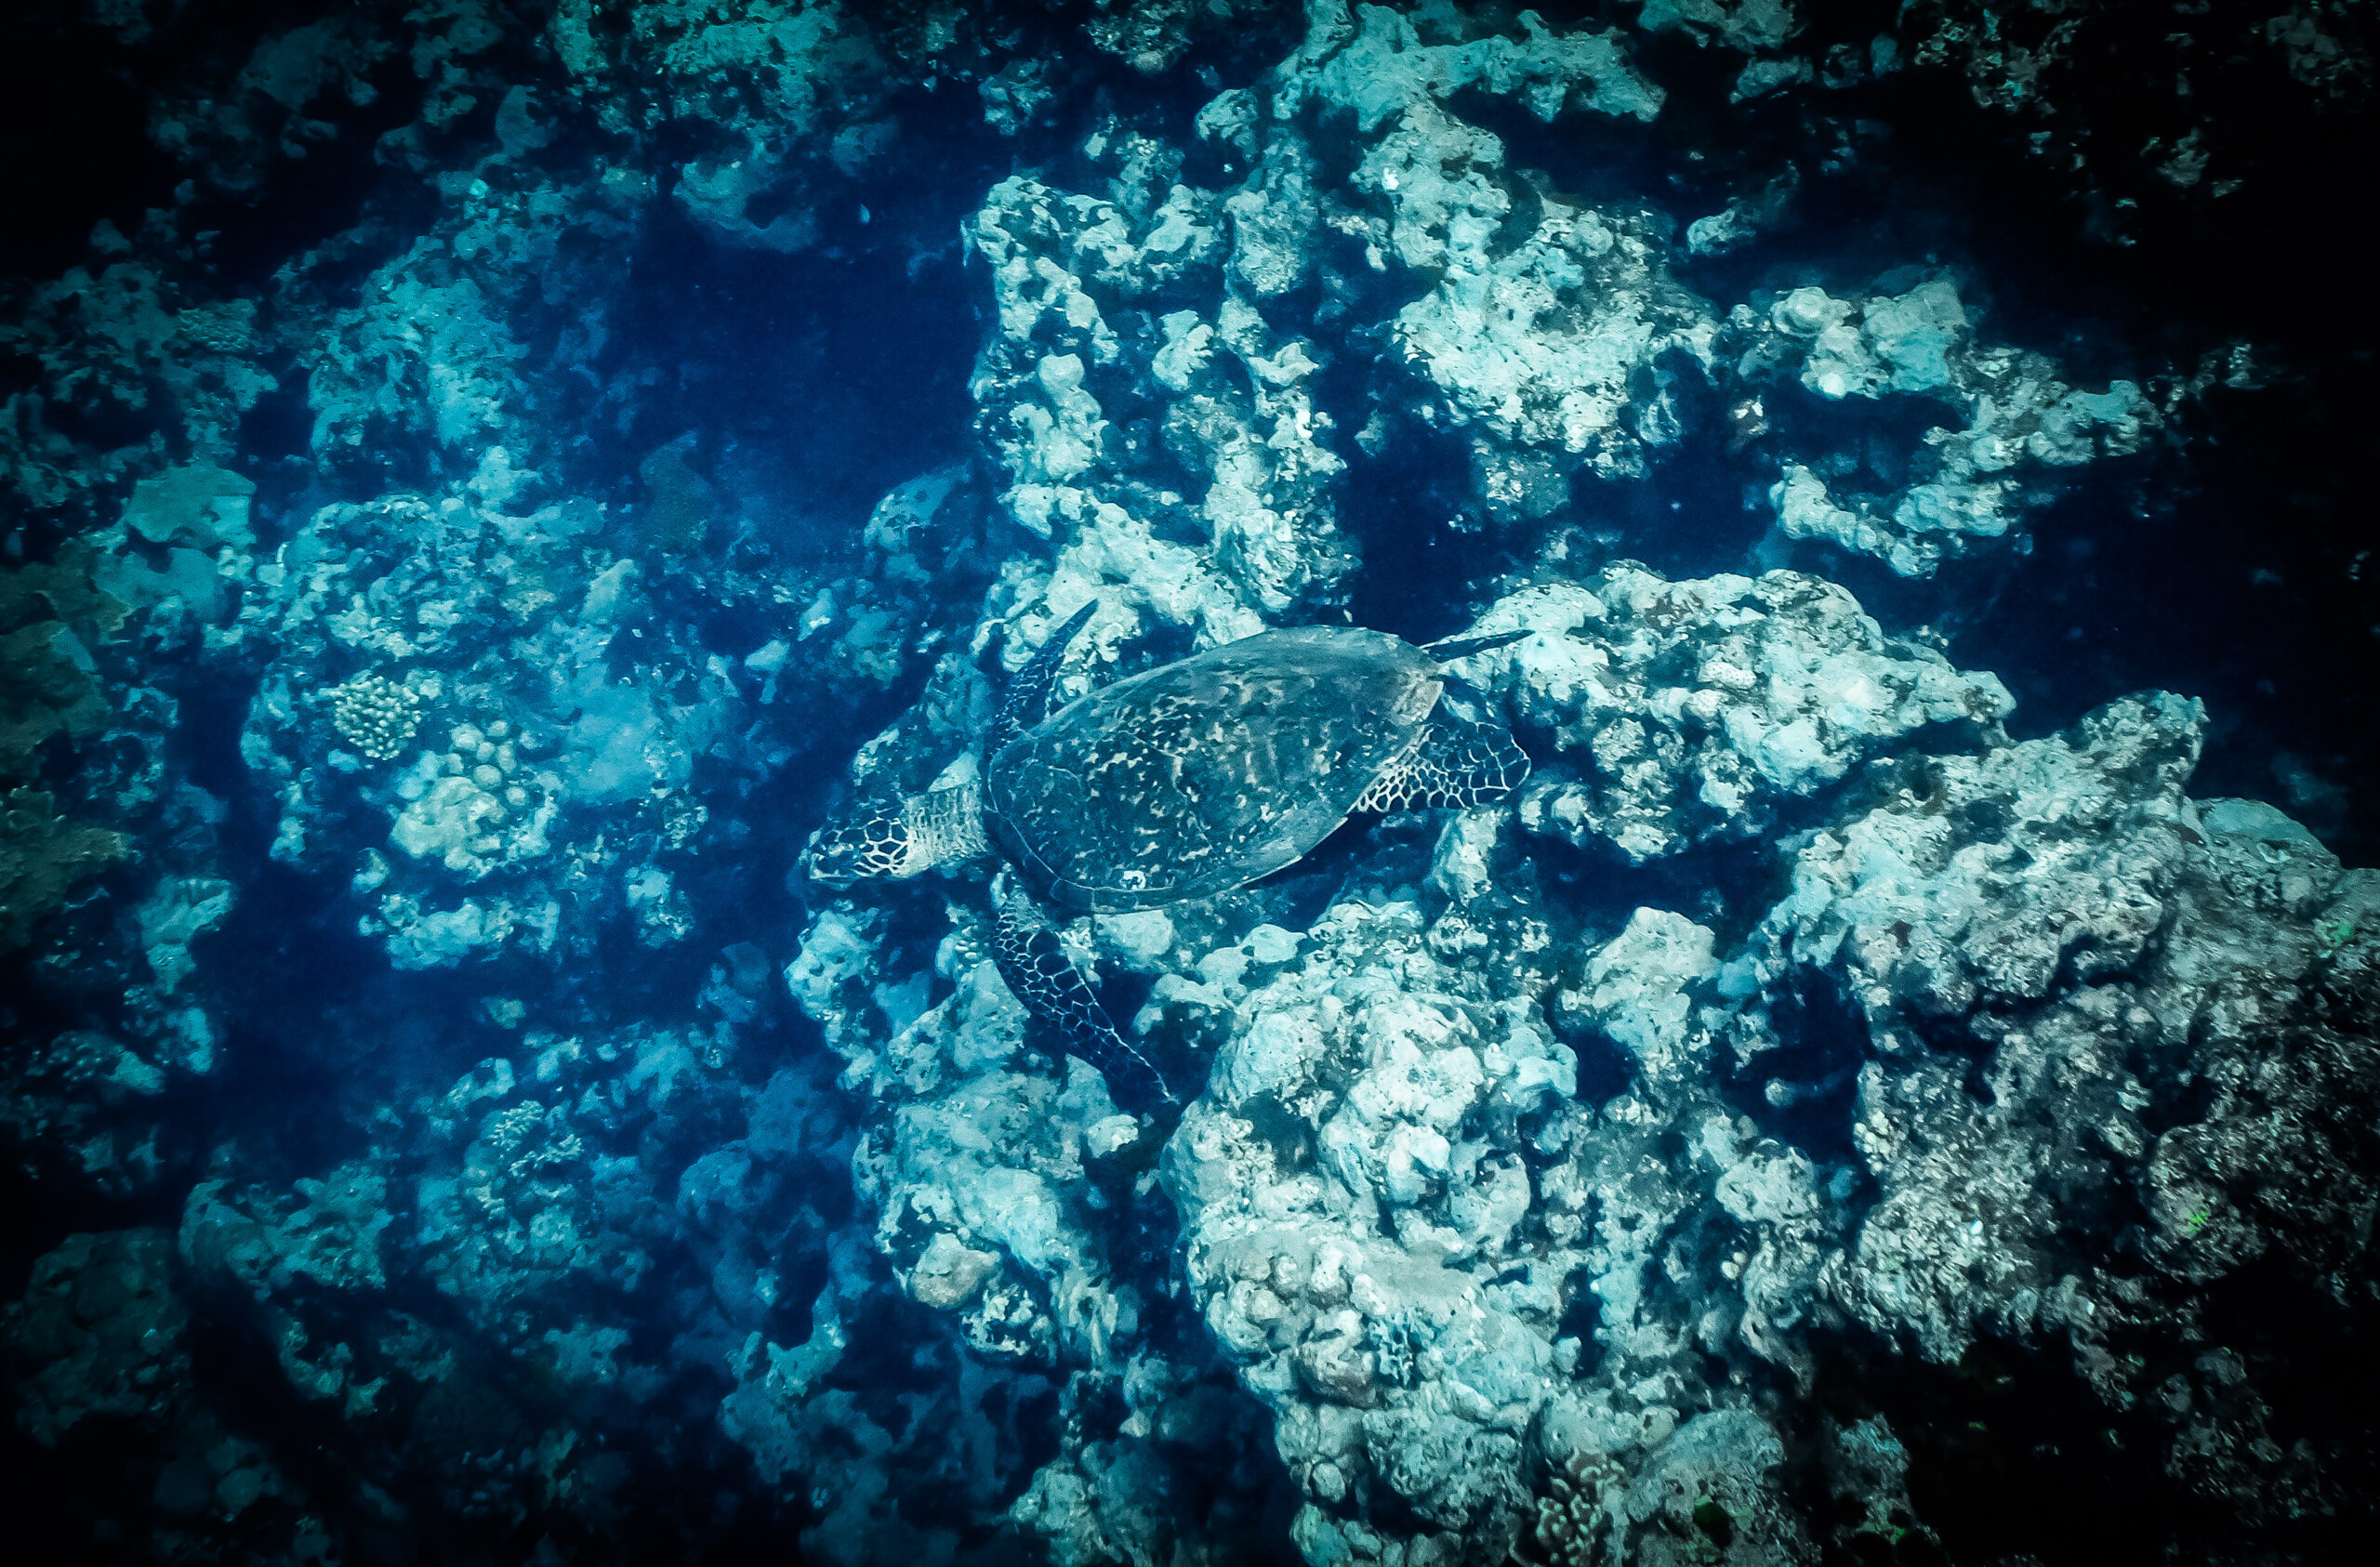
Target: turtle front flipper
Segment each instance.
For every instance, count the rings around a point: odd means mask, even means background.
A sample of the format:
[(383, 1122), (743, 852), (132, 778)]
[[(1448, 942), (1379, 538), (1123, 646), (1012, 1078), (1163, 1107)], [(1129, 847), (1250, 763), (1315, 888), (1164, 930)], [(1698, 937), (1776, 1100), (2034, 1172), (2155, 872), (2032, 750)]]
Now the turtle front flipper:
[(1178, 1102), (1156, 1067), (1118, 1033), (1089, 982), (1069, 960), (1047, 915), (1026, 894), (1012, 889), (996, 892), (998, 914), (994, 938), (994, 957), (1004, 981), (1031, 1013), (1056, 1027), (1066, 1052), (1080, 1058), (1104, 1073), (1111, 1095), (1122, 1109), (1134, 1113), (1171, 1106)]
[(1095, 599), (1082, 606), (1043, 642), (1031, 660), (1009, 681), (997, 712), (983, 742), (983, 756), (988, 759), (1020, 733), (1040, 723), (1047, 715), (1049, 694), (1069, 645), (1099, 607)]
[(1466, 722), (1442, 707), (1434, 714), (1407, 751), (1382, 771), (1353, 807), (1355, 811), (1387, 812), (1431, 808), (1462, 809), (1493, 801), (1515, 790), (1531, 770), (1528, 757), (1501, 726)]
[(1453, 663), (1466, 657), (1509, 646), (1535, 634), (1527, 628), (1467, 638), (1451, 638), (1422, 645), (1421, 651), (1442, 665)]

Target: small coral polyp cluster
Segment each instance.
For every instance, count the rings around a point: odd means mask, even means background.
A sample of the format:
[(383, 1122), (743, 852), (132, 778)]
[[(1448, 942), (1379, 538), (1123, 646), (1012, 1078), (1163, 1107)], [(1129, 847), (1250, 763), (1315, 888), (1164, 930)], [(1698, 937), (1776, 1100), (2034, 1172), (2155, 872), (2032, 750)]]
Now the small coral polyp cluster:
[(362, 756), (374, 760), (390, 760), (401, 755), (419, 727), (421, 703), (418, 694), (403, 684), (369, 672), (345, 682), (333, 692), (333, 724)]
[[(2011, 215), (2155, 265), (2254, 198), (2263, 146), (2325, 146), (2369, 105), (2369, 29), (2338, 5), (2193, 7), (2142, 34), (2157, 75), (2098, 90), (2122, 10), (1941, 0), (1835, 15), (1778, 0), (1673, 0), (1540, 12), (1453, 3), (368, 0), (191, 47), (178, 7), (93, 4), (73, 23), (186, 184), (52, 279), (7, 285), (0, 450), (0, 1123), (33, 1237), (2, 1325), (20, 1445), (74, 1553), (143, 1562), (620, 1560), (1389, 1566), (2314, 1560), (2371, 1531), (2380, 1457), (2355, 1369), (2380, 1328), (2380, 881), (2314, 829), (2368, 818), (2339, 732), (2240, 768), (2306, 675), (2226, 641), (2235, 703), (2022, 637), (2103, 647), (2094, 519), (2150, 519), (2177, 552), (2253, 529), (2203, 497), (2245, 472), (2294, 508), (2326, 479), (2255, 469), (2253, 433), (2287, 424), (2280, 350), (2232, 335), (2245, 302), (2165, 286), (2152, 331), (2069, 254), (2011, 256)], [(1130, 1112), (1001, 982), (993, 862), (830, 889), (800, 875), (803, 842), (839, 802), (968, 784), (1008, 681), (1081, 611), (1057, 701), (1276, 626), (1370, 625), (1417, 643), (1472, 634), (1442, 700), (1528, 750), (1527, 784), (1478, 808), (1358, 819), (1294, 866), (1216, 897), (1068, 922), (1056, 934), (1124, 1033), (1183, 1086), (1179, 1113)], [(2350, 590), (2240, 571), (2209, 641), (2284, 587), (2316, 619)], [(2303, 90), (2250, 122), (2228, 84), (2258, 71)]]

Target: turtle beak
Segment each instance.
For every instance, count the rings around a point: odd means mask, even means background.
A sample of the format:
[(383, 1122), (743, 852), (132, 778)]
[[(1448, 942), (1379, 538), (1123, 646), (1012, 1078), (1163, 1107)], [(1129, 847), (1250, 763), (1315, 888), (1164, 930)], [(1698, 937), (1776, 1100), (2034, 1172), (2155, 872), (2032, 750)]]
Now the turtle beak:
[(822, 841), (830, 830), (823, 827), (811, 834), (797, 863), (806, 878), (825, 886), (836, 888), (849, 887), (857, 878), (848, 872), (833, 868), (821, 859)]

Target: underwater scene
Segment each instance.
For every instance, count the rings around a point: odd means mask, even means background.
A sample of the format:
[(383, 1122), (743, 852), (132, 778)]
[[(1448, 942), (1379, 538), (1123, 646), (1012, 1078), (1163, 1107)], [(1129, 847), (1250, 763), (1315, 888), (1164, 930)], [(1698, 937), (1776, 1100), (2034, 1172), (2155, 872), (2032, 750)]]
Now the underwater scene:
[(654, 1562), (889, 1567), (2283, 1566), (2380, 1557), (2380, 542), (2373, 249), (2351, 236), (2380, 179), (2370, 0), (20, 0), (0, 75), (0, 1413), (11, 1560), (303, 1567)]

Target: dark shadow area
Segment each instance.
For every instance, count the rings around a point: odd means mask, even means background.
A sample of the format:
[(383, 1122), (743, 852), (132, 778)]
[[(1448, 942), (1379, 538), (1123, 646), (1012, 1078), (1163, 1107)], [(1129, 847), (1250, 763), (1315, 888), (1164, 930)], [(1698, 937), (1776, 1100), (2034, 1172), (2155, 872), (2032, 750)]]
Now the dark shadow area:
[(1601, 1106), (1629, 1089), (1636, 1080), (1637, 1070), (1634, 1057), (1599, 1030), (1567, 1030), (1555, 1026), (1551, 1029), (1558, 1039), (1573, 1050), (1577, 1060), (1577, 1103)]
[(1790, 971), (1787, 989), (1773, 995), (1768, 1016), (1778, 1042), (1776, 1047), (1754, 1055), (1738, 1070), (1724, 1060), (1713, 1061), (1722, 1079), (1722, 1098), (1767, 1134), (1803, 1151), (1818, 1163), (1857, 1165), (1859, 1156), (1850, 1135), (1857, 1112), (1859, 1070), (1869, 1056), (1869, 1031), (1831, 979), (1798, 965)]
[[(200, 191), (180, 222), (184, 232), (212, 235), (198, 257), (205, 290), (232, 295), (269, 288), (274, 272), (292, 257), (337, 242), (371, 211), (389, 241), (426, 225), (436, 205), (436, 190), (426, 181), (388, 178), (378, 145), (382, 137), (413, 122), (420, 114), (425, 86), (403, 54), (394, 53), (376, 63), (366, 76), (373, 96), (359, 105), (339, 93), (326, 93), (307, 106), (311, 115), (333, 115), (334, 136), (306, 141), (303, 156), (276, 158), (257, 190), (238, 192)], [(334, 291), (358, 282), (382, 257), (367, 247), (308, 272), (309, 283)], [(198, 18), (198, 40), (170, 30), (155, 44), (161, 57), (186, 70), (186, 52), (201, 40), (219, 46), (207, 22)], [(484, 104), (448, 131), (454, 140), (465, 143), (493, 121), (495, 104)]]
[(1882, 1412), (1910, 1452), (1909, 1489), (1918, 1515), (1938, 1534), (1952, 1561), (1988, 1561), (2016, 1551), (2033, 1551), (2052, 1566), (2161, 1561), (2172, 1520), (2149, 1521), (2132, 1513), (2166, 1490), (2152, 1457), (2115, 1441), (2104, 1415), (2069, 1374), (2026, 1351), (1984, 1339), (1955, 1367), (1927, 1366), (1912, 1354), (1869, 1360), (1881, 1347), (1864, 1343), (1855, 1355), (1836, 1346), (1824, 1358), (1818, 1386), (1843, 1420)]
[(1597, 1337), (1602, 1316), (1601, 1298), (1593, 1286), (1592, 1278), (1582, 1271), (1572, 1274), (1564, 1286), (1567, 1297), (1554, 1328), (1554, 1339), (1576, 1338), (1580, 1349), (1574, 1377), (1582, 1378), (1593, 1375), (1605, 1351)]
[(1349, 599), (1343, 615), (1354, 624), (1422, 643), (1466, 629), (1465, 612), (1492, 576), (1514, 564), (1514, 547), (1486, 530), (1474, 494), (1469, 452), (1459, 437), (1405, 432), (1370, 456), (1355, 450), (1349, 436), (1369, 417), (1371, 388), (1381, 368), (1355, 350), (1334, 359), (1316, 379), (1316, 402), (1339, 428), (1333, 445), (1347, 449), (1350, 464), (1335, 488), (1341, 529), (1355, 541), (1364, 564), (1345, 585)]
[[(1911, 1351), (1894, 1355), (1871, 1340), (1825, 1342), (1816, 1386), (1830, 1413), (1845, 1422), (1882, 1413), (1907, 1445), (1911, 1500), (1954, 1562), (1987, 1561), (2022, 1551), (2053, 1567), (2167, 1561), (2169, 1541), (2185, 1540), (2200, 1559), (2347, 1561), (2375, 1521), (2370, 1492), (2349, 1493), (2338, 1511), (2287, 1517), (2279, 1507), (2259, 1509), (2271, 1521), (2264, 1527), (2243, 1527), (2227, 1498), (2201, 1498), (2180, 1476), (2164, 1473), (2162, 1455), (2181, 1433), (2148, 1407), (2119, 1415), (2093, 1398), (2071, 1370), (2071, 1350), (2060, 1341), (2029, 1348), (1986, 1336), (1954, 1366), (1929, 1365)], [(2303, 1364), (2322, 1365), (2321, 1351), (2294, 1344), (2284, 1357)], [(2350, 1397), (2369, 1390), (2370, 1374), (2359, 1368), (2344, 1384)], [(2270, 1323), (2270, 1300), (2258, 1299), (2253, 1312)]]
[(1605, 481), (1582, 470), (1571, 478), (1572, 517), (1588, 529), (1618, 534), (1611, 554), (1638, 561), (1671, 580), (1704, 577), (1725, 572), (1743, 572), (1750, 552), (1774, 524), (1765, 494), (1774, 469), (1753, 454), (1727, 450), (1724, 410), (1716, 390), (1703, 377), (1680, 375), (1669, 388), (1686, 433), (1677, 444), (1648, 449), (1646, 477)]
[(2254, 1389), (2271, 1409), (2268, 1425), (2273, 1441), (2284, 1451), (2308, 1449), (2322, 1455), (2331, 1485), (2345, 1502), (2335, 1524), (2342, 1544), (2380, 1525), (2380, 1473), (2373, 1459), (2380, 1451), (2380, 1355), (2374, 1354), (2373, 1282), (2369, 1262), (2352, 1263), (2340, 1271), (2349, 1300), (2344, 1305), (2326, 1278), (2311, 1277), (2302, 1262), (2270, 1252), (2227, 1276), (2209, 1292), (2209, 1336), (2246, 1363)]
[(21, 0), (8, 15), (8, 46), (0, 52), (0, 167), (8, 170), (8, 221), (0, 225), (0, 276), (51, 277), (81, 260), (92, 228), (104, 218), (127, 234), (137, 230), (148, 207), (169, 204), (178, 175), (173, 162), (152, 146), (147, 133), (147, 99), (151, 85), (112, 33), (87, 23), (81, 0)]
[(667, 205), (654, 207), (630, 267), (630, 292), (617, 308), (618, 351), (597, 367), (602, 377), (640, 376), (654, 382), (628, 429), (607, 436), (608, 449), (590, 454), (594, 481), (631, 494), (635, 467), (646, 452), (695, 427), (713, 448), (733, 448), (783, 510), (762, 534), (799, 559), (835, 541), (803, 536), (800, 526), (844, 517), (853, 537), (877, 498), (894, 484), (969, 454), (966, 379), (981, 328), (974, 282), (962, 275), (955, 247), (910, 270), (872, 259), (780, 255), (719, 246)]
[(2244, 394), (2217, 393), (2176, 431), (2183, 450), (2160, 461), (2159, 482), (2137, 486), (2111, 474), (2036, 516), (2031, 554), (1945, 577), (1945, 596), (1977, 607), (1949, 616), (1956, 662), (1998, 672), (2020, 702), (2012, 728), (2022, 735), (2056, 731), (2096, 705), (2143, 687), (2199, 696), (2209, 704), (2208, 747), (2190, 788), (2199, 797), (2242, 795), (2266, 799), (2303, 820), (2353, 863), (2380, 859), (2380, 820), (2360, 783), (2380, 770), (2380, 717), (2369, 671), (2380, 654), (2379, 517), (2358, 497), (2380, 451), (2372, 433), (2380, 393), (2370, 360), (2344, 353), (2317, 380)]
[[(61, 1179), (64, 1170), (31, 1170), (16, 1159), (0, 1161), (0, 1297), (13, 1302), (23, 1295), (34, 1262), (74, 1233), (151, 1224), (170, 1231), (178, 1224), (185, 1192), (170, 1181), (149, 1192), (128, 1200), (112, 1199)], [(14, 1422), (2, 1422), (12, 1443), (19, 1435)], [(5, 970), (0, 970), (0, 983), (9, 982)]]

